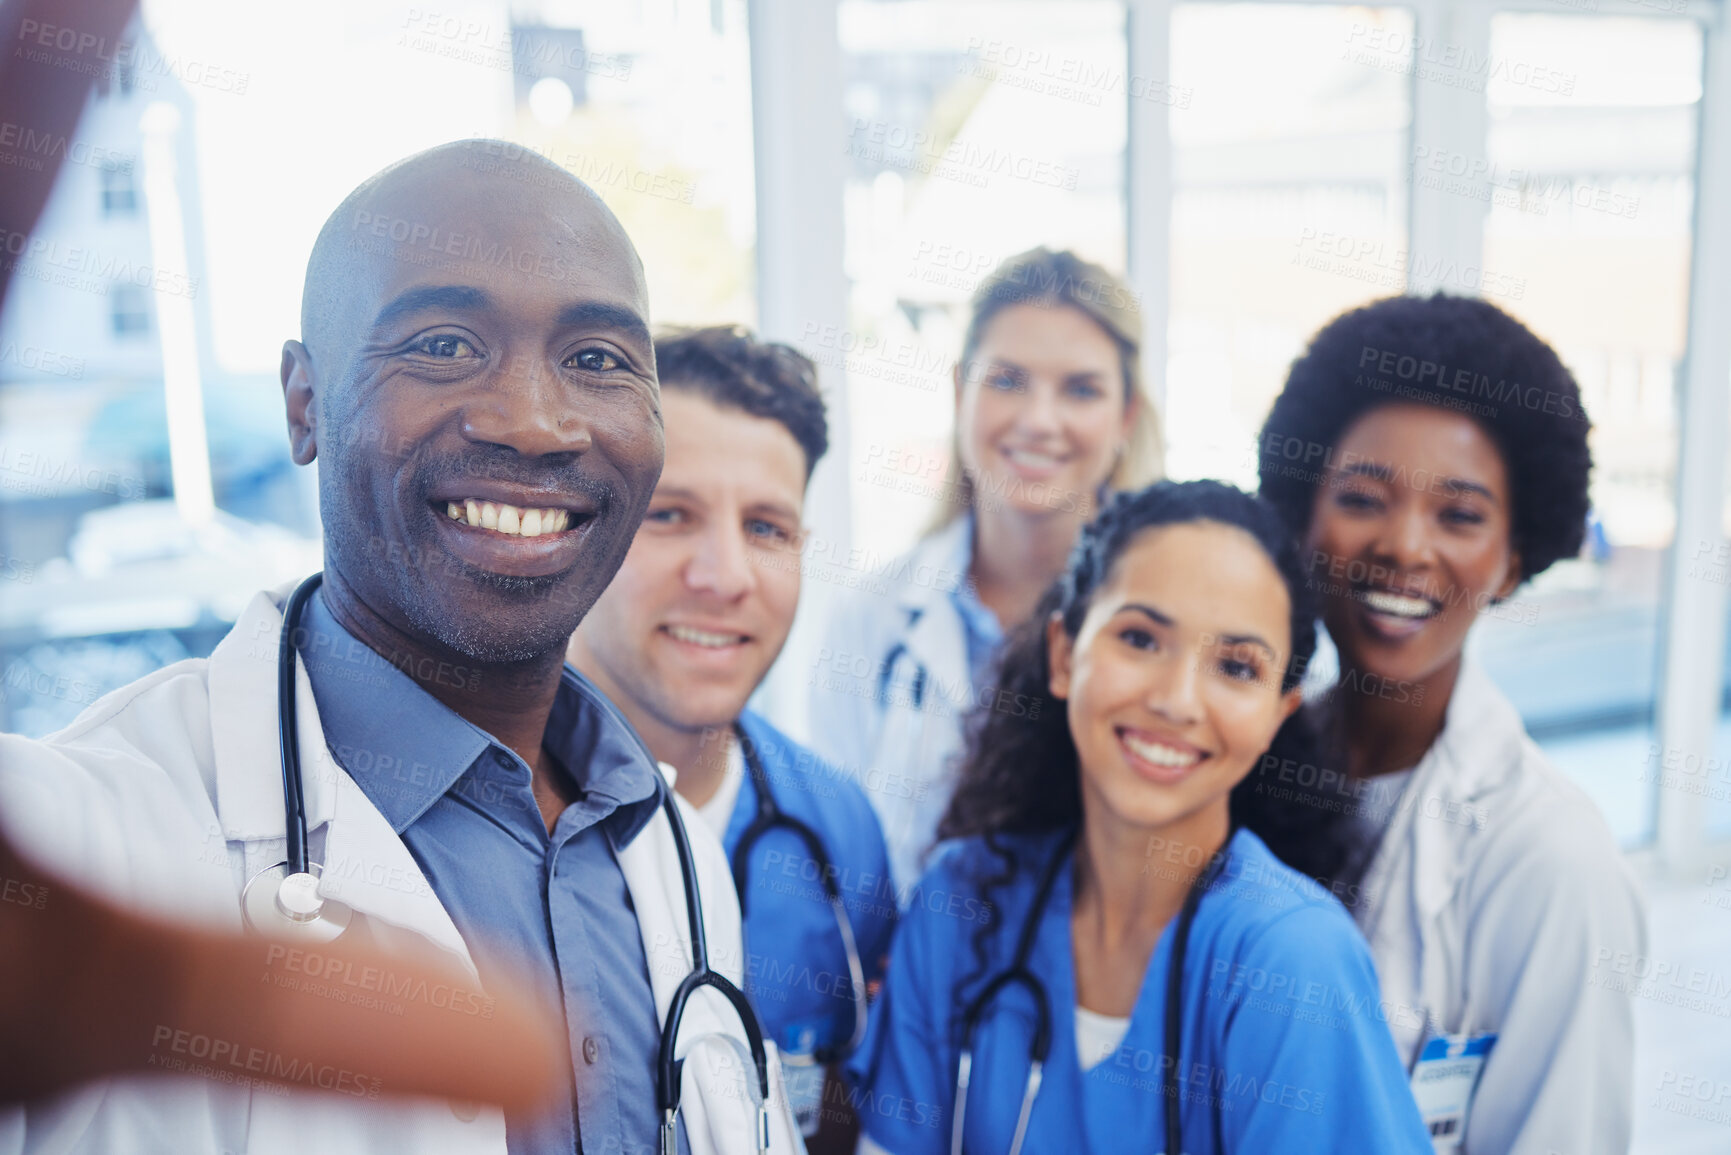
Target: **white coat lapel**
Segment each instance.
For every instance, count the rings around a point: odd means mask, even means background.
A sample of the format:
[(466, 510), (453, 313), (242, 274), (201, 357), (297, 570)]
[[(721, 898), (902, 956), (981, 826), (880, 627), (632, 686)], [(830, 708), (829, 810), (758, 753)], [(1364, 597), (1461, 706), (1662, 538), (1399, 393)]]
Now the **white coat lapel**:
[[(404, 844), (360, 788), (329, 754), (306, 669), (297, 661), (296, 684), (297, 729), (307, 819), (313, 847), (323, 842), (321, 894), (349, 905), (359, 913), (422, 936), (456, 956), (473, 977), (475, 969), (463, 939)], [(278, 737), (277, 696), (278, 647), (286, 589), (257, 595), (210, 658), (211, 727), (216, 775), (216, 803), (225, 838), (244, 844), (245, 878), (282, 860), (287, 835)]]
[(951, 599), (955, 581), (965, 580), (971, 521), (962, 517), (929, 539), (912, 553), (909, 573), (895, 576), (904, 582), (899, 603), (913, 620), (902, 640), (915, 667), (925, 672), (924, 696), (929, 703), (937, 696), (964, 707), (971, 690), (963, 625)]
[[(243, 874), (236, 887), (285, 856), (286, 826), (278, 737), (277, 658), (286, 588), (256, 595), (210, 658), (208, 677), (215, 783), (210, 783), (224, 837), (241, 851)], [(408, 851), (380, 813), (329, 755), (307, 673), (300, 665), (296, 681), (296, 714), (306, 809), (313, 848), (323, 840), (321, 893), (350, 905), (360, 914), (400, 928), (451, 951), (473, 978), (476, 971), (460, 936)], [(246, 1149), (264, 1154), (347, 1149), (359, 1134), (369, 1137), (355, 1148), (382, 1149), (389, 1144), (420, 1150), (504, 1152), (505, 1128), (502, 1114), (494, 1109), (461, 1113), (441, 1103), (409, 1104), (388, 1112), (297, 1090), (288, 1093), (254, 1090)], [(374, 934), (381, 946), (391, 950), (387, 935)]]
[[(1416, 768), (1363, 884), (1371, 905), (1363, 924), (1383, 977), (1385, 994), (1405, 1007), (1427, 1009), (1445, 1030), (1460, 1030), (1459, 980), (1447, 970), (1450, 909), (1469, 861), (1468, 844), (1488, 826), (1492, 814), (1484, 799), (1502, 784), (1515, 765), (1506, 742), (1509, 732), (1521, 733), (1520, 718), (1475, 664), (1463, 661), (1441, 733)], [(1390, 1016), (1397, 1041), (1409, 1055), (1417, 1048), (1425, 1024), (1402, 1030)]]
[[(903, 652), (890, 671), (889, 686), (881, 679), (873, 692), (889, 691), (878, 739), (867, 764), (876, 770), (881, 788), (867, 790), (883, 827), (898, 893), (918, 880), (921, 857), (929, 847), (949, 794), (954, 760), (961, 748), (961, 716), (973, 699), (964, 628), (951, 596), (955, 580), (964, 580), (969, 546), (969, 521), (964, 517), (925, 541), (909, 555), (906, 569), (892, 572), (890, 578), (900, 583), (897, 608), (911, 619), (895, 643)], [(893, 782), (904, 788), (886, 789), (880, 784)]]
[[(674, 1055), (683, 1061), (681, 1111), (693, 1152), (752, 1152), (757, 1124), (755, 1075), (735, 1012), (719, 992), (705, 987), (687, 1001)], [(694, 967), (684, 885), (671, 823), (660, 811), (628, 845), (614, 847), (636, 913), (648, 961), (652, 993), (658, 1018), (664, 1022), (677, 989)], [(701, 840), (707, 835), (696, 812), (675, 796), (690, 836), (697, 868), (710, 966), (738, 986), (742, 983), (744, 959), (738, 909), (719, 844), (705, 847)], [(780, 1153), (804, 1150), (787, 1110), (773, 1045), (766, 1041), (771, 1065), (771, 1149)]]

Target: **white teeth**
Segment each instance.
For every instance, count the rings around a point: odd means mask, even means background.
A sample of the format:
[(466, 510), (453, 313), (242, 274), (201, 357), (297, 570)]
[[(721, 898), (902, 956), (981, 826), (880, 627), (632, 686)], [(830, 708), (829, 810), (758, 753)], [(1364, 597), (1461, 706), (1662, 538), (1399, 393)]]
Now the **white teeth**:
[(525, 509), (507, 504), (466, 499), (461, 502), (447, 501), (447, 516), (471, 527), (478, 527), (530, 538), (562, 532), (570, 525), (570, 511), (562, 509)]
[(1384, 591), (1365, 591), (1362, 595), (1363, 602), (1373, 611), (1407, 618), (1425, 618), (1431, 616), (1436, 608), (1432, 602), (1423, 598), (1405, 596)]
[(1200, 761), (1201, 755), (1193, 751), (1183, 751), (1161, 743), (1146, 742), (1126, 734), (1122, 739), (1125, 746), (1138, 757), (1155, 765), (1170, 767), (1188, 766)]
[(1036, 451), (1016, 449), (1005, 450), (1005, 455), (1014, 461), (1034, 467), (1047, 468), (1058, 467), (1061, 463), (1061, 459), (1055, 456)]
[(739, 634), (719, 634), (680, 625), (669, 625), (668, 632), (676, 639), (705, 647), (716, 648), (738, 644), (745, 639)]

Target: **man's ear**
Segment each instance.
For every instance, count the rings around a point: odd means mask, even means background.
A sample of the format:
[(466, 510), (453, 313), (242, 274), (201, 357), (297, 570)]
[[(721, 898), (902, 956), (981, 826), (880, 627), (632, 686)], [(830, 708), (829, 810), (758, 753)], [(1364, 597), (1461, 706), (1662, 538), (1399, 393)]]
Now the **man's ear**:
[(1064, 629), (1061, 614), (1053, 611), (1046, 623), (1046, 636), (1049, 659), (1048, 689), (1054, 697), (1060, 700), (1066, 700), (1070, 694), (1074, 646), (1073, 641)]
[(311, 354), (299, 340), (289, 340), (284, 343), (280, 372), (285, 398), (287, 422), (291, 445), (291, 457), (297, 465), (309, 465), (317, 456), (317, 405)]

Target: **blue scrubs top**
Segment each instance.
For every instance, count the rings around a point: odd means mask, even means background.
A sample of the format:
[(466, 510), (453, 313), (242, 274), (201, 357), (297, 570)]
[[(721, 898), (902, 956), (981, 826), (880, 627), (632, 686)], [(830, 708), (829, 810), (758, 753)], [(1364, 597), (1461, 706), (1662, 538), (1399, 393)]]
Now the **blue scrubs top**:
[[(741, 896), (746, 951), (746, 989), (767, 1036), (786, 1052), (796, 1055), (846, 1043), (854, 1028), (849, 969), (839, 929), (822, 884), (825, 865), (811, 857), (800, 837), (778, 826), (755, 840), (746, 857), (746, 883)], [(748, 711), (740, 719), (748, 753), (759, 758), (778, 809), (810, 827), (822, 843), (852, 927), (867, 983), (881, 979), (898, 908), (884, 841), (876, 815), (862, 790), (843, 773), (784, 736), (761, 717)], [(759, 811), (759, 794), (749, 772), (743, 782), (722, 842), (738, 878), (737, 849)]]
[[(1252, 833), (1238, 831), (1221, 875), (1196, 910), (1182, 984), (1182, 1050), (1177, 1070), (1185, 1153), (1429, 1153), (1432, 1148), (1392, 1042), (1369, 950), (1344, 909), (1320, 888), (1280, 863)], [(929, 892), (954, 896), (953, 905), (915, 904), (897, 935), (883, 997), (874, 1012), (871, 1067), (856, 1105), (869, 1138), (898, 1155), (948, 1152), (963, 1005), (1010, 964), (1040, 876), (1060, 839), (1045, 834), (1004, 839), (1018, 856), (1013, 878), (983, 895), (981, 880), (1002, 872), (1001, 860), (976, 838), (945, 847), (921, 884)], [(1079, 1063), (1075, 1033), (1076, 996), (1070, 928), (1074, 867), (1066, 861), (1043, 914), (1028, 965), (1049, 992), (1052, 1038), (1042, 1086), (1031, 1111), (1026, 1152), (1153, 1152), (1163, 1147), (1165, 1101), (1161, 1089), (1166, 977), (1174, 930), (1170, 924), (1156, 946), (1125, 1036), (1117, 1051), (1086, 1072)], [(969, 1152), (1008, 1151), (1029, 1070), (1035, 1001), (1020, 986), (1009, 986), (991, 1003), (977, 1028), (964, 1140)], [(1148, 869), (1185, 869), (1154, 851)], [(974, 940), (982, 926), (986, 966), (980, 970)]]

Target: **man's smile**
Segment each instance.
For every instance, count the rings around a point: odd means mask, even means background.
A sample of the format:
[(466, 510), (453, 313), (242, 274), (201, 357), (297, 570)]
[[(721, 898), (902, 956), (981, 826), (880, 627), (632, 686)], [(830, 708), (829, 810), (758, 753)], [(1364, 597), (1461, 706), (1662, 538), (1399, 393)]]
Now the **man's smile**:
[(681, 624), (668, 624), (661, 627), (662, 631), (678, 641), (708, 649), (721, 649), (744, 645), (751, 640), (750, 636), (734, 631), (716, 630)]
[(493, 485), (484, 492), (465, 494), (444, 490), (428, 501), (439, 533), (450, 552), (474, 568), (491, 573), (519, 577), (543, 577), (567, 571), (576, 564), (578, 552), (599, 512), (596, 503), (586, 495), (529, 490), (508, 493)]
[(654, 635), (670, 646), (685, 675), (708, 678), (717, 676), (734, 679), (741, 677), (746, 664), (756, 660), (751, 656), (756, 649), (753, 636), (714, 620), (701, 622), (689, 620), (666, 622), (657, 627)]
[(554, 508), (532, 508), (522, 509), (509, 503), (497, 503), (469, 498), (460, 503), (453, 501), (447, 502), (447, 514), (451, 519), (472, 527), (479, 527), (509, 535), (513, 534), (528, 538), (561, 532), (568, 528), (571, 518), (570, 510)]

